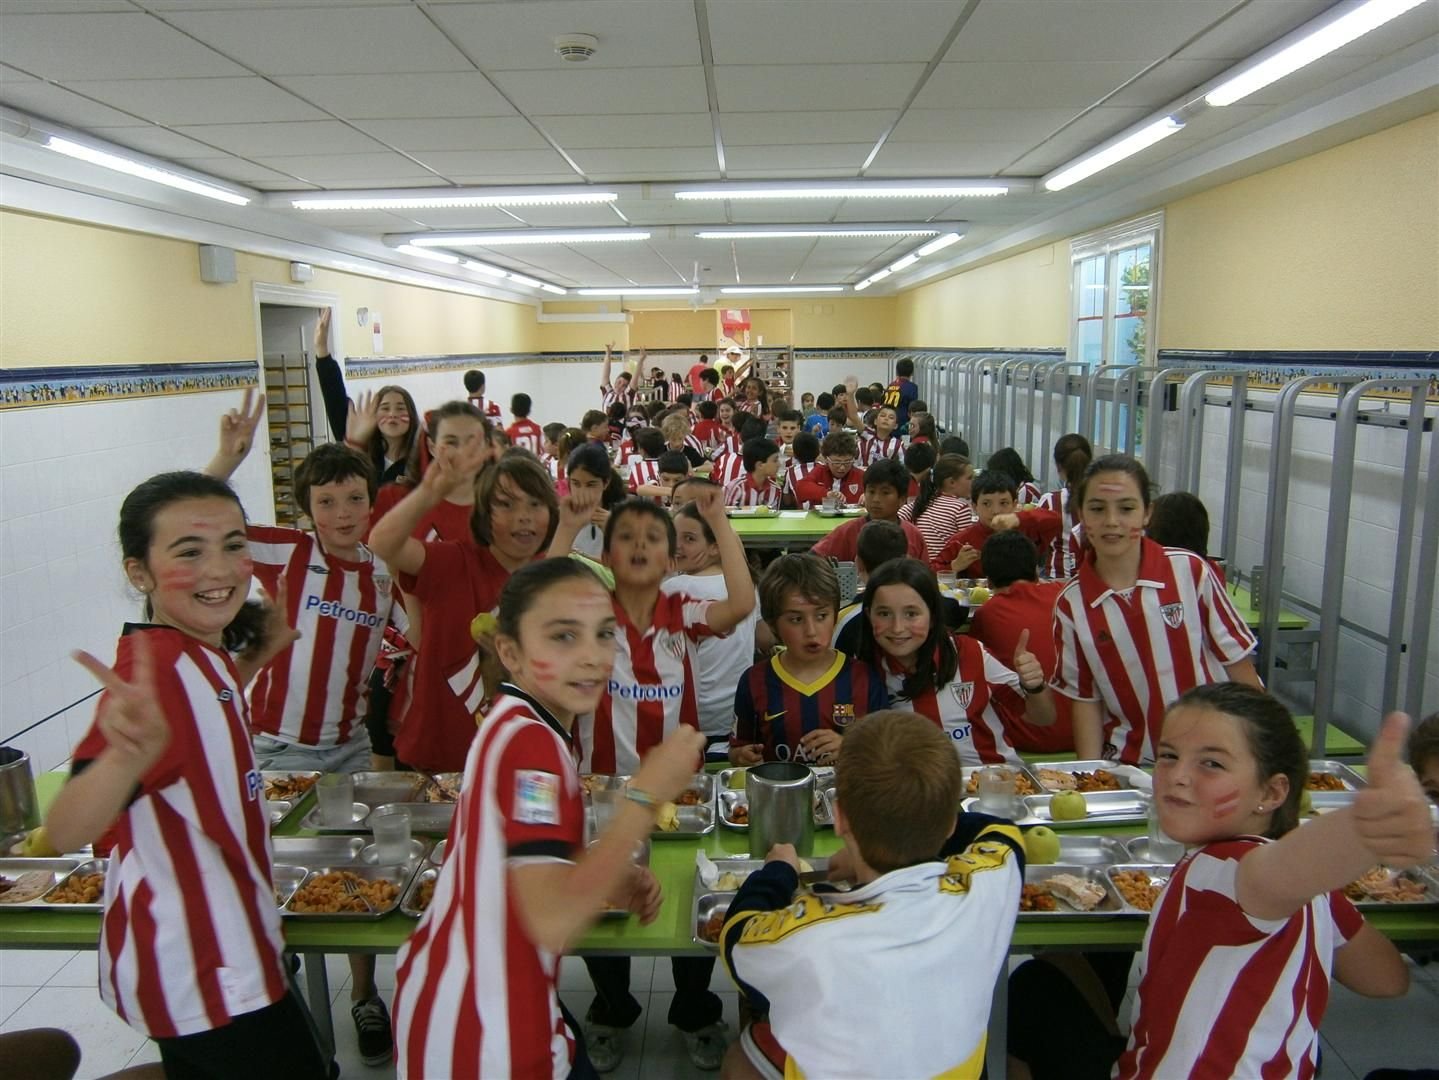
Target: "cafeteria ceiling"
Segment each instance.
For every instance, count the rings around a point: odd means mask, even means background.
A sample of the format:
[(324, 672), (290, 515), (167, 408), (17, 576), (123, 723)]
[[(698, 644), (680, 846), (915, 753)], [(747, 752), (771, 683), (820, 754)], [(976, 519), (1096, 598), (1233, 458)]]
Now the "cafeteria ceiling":
[[(652, 235), (643, 242), (454, 249), (465, 256), (563, 286), (699, 285), (852, 284), (924, 242), (924, 236), (697, 239), (696, 228), (750, 225), (963, 221), (946, 260), (1001, 246), (1033, 225), (1190, 157), (1231, 143), (1278, 117), (1439, 53), (1439, 5), (1432, 0), (1234, 106), (1203, 110), (1172, 138), (1061, 192), (1045, 193), (1037, 178), (1158, 112), (1334, 5), (1332, 0), (0, 0), (0, 105), (260, 193), (535, 185), (589, 185), (621, 194), (613, 204), (301, 213), (273, 194), (249, 208), (372, 241), (435, 230), (644, 228)], [(696, 181), (1000, 178), (1016, 184), (1005, 197), (692, 202), (674, 199), (674, 189)], [(553, 39), (574, 32), (596, 37), (596, 53), (584, 64), (561, 60)], [(895, 291), (924, 276), (896, 274), (869, 295)], [(1376, 111), (1372, 130), (1395, 121)]]

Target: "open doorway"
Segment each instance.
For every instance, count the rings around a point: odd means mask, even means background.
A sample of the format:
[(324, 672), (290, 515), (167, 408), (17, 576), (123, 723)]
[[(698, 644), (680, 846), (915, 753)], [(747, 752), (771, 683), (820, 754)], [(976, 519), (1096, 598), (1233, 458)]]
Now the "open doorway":
[(272, 477), (275, 524), (295, 526), (301, 517), (294, 495), (294, 473), (298, 465), (313, 449), (317, 441), (328, 439), (323, 405), (314, 384), (312, 346), (319, 308), (263, 303), (259, 305), (263, 377), (267, 403), (267, 423)]

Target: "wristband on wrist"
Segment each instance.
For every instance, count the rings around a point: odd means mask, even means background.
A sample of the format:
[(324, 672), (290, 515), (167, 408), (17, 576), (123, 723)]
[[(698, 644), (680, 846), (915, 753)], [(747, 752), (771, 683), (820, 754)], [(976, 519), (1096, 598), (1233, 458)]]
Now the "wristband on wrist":
[(647, 809), (655, 810), (661, 805), (662, 801), (650, 793), (638, 788), (631, 786), (625, 789), (625, 798)]
[(1048, 682), (1042, 682), (1034, 687), (1026, 686), (1021, 682), (1021, 688), (1026, 695), (1033, 696), (1043, 692), (1048, 686)]

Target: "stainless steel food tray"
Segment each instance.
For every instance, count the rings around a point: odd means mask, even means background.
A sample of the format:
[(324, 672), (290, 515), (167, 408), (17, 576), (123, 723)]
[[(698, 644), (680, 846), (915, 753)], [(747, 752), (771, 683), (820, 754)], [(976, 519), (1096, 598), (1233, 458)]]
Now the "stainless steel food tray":
[(735, 897), (733, 893), (696, 892), (692, 906), (691, 925), (693, 941), (709, 950), (718, 952), (719, 948), (719, 941), (708, 941), (701, 936), (700, 929), (714, 912), (727, 912), (731, 900)]
[(370, 812), (370, 805), (356, 801), (352, 805), (352, 818), (350, 823), (340, 826), (329, 826), (321, 820), (320, 808), (317, 804), (305, 815), (300, 824), (301, 828), (322, 833), (339, 834), (355, 833), (366, 831), (365, 822)]
[(0, 897), (0, 912), (11, 911), (29, 911), (39, 909), (54, 909), (56, 905), (44, 904), (42, 897), (77, 867), (92, 860), (80, 857), (28, 858), (23, 857), (0, 858), (0, 875), (13, 880), (24, 874), (32, 872), (42, 872), (50, 875), (50, 883), (45, 892), (28, 901), (5, 903)]
[(273, 858), (276, 863), (300, 866), (321, 865), (349, 865), (357, 862), (366, 842), (359, 836), (325, 835), (309, 837), (272, 837), (270, 843)]
[[(297, 778), (302, 778), (317, 781), (321, 773), (317, 771), (297, 770), (262, 770), (259, 775), (266, 786), (261, 788), (267, 801), (277, 801), (271, 799), (268, 793), (268, 784), (276, 781)], [(313, 790), (313, 785), (298, 797), (287, 798), (279, 801), (288, 801), (296, 804), (302, 800), (303, 796)]]
[(372, 771), (353, 774), (354, 800), (374, 807), (382, 804), (420, 801), (418, 796), (428, 783), (428, 778), (421, 773), (409, 771)]
[(1105, 896), (1094, 909), (1086, 912), (1072, 906), (1060, 897), (1055, 896), (1056, 910), (1051, 912), (1039, 911), (1019, 911), (1018, 918), (1023, 921), (1056, 920), (1071, 921), (1088, 921), (1113, 919), (1126, 913), (1126, 904), (1107, 876), (1105, 867), (1090, 864), (1062, 863), (1025, 866), (1025, 884), (1038, 885), (1060, 874), (1067, 874), (1095, 884), (1104, 890)]
[(437, 880), (439, 873), (439, 869), (431, 867), (421, 870), (413, 876), (402, 895), (400, 909), (402, 913), (413, 918), (420, 918), (425, 910), (417, 906), (419, 893), (423, 883)]
[(1021, 824), (1045, 824), (1057, 829), (1083, 827), (1095, 821), (1110, 823), (1147, 823), (1148, 799), (1142, 792), (1130, 790), (1084, 793), (1087, 809), (1086, 817), (1073, 820), (1054, 820), (1050, 813), (1051, 794), (1025, 797), (1021, 800), (1028, 814)]
[(60, 878), (52, 888), (40, 898), (39, 907), (44, 910), (97, 913), (103, 910), (103, 902), (87, 903), (53, 903), (49, 899), (72, 878), (97, 873), (104, 874), (108, 872), (108, 858), (86, 860), (73, 867), (70, 872)]
[[(1147, 875), (1151, 885), (1164, 886), (1172, 875), (1174, 867), (1160, 864), (1131, 862), (1109, 866), (1104, 871), (1111, 885), (1122, 898), (1123, 894), (1114, 886), (1113, 875), (1120, 871), (1137, 871)], [(1148, 910), (1133, 904), (1125, 898), (1124, 902), (1126, 913), (1146, 917), (1151, 914), (1152, 909)]]
[(1353, 901), (1357, 909), (1365, 911), (1397, 911), (1421, 909), (1439, 906), (1439, 883), (1421, 869), (1411, 869), (1394, 873), (1394, 877), (1417, 883), (1425, 890), (1425, 898), (1411, 901), (1395, 901), (1366, 898)]
[(313, 921), (361, 922), (378, 920), (397, 909), (415, 869), (414, 865), (381, 867), (351, 864), (335, 866), (311, 867), (301, 887), (322, 875), (334, 872), (349, 872), (360, 878), (370, 881), (388, 879), (397, 886), (397, 892), (391, 903), (373, 912), (327, 912), (321, 913), (299, 912), (292, 910), (293, 893), (282, 910), (282, 915), (286, 918)]
[(456, 804), (444, 803), (407, 802), (386, 804), (374, 808), (374, 813), (388, 806), (402, 806), (409, 809), (412, 833), (443, 836), (447, 835), (452, 825)]
[(1114, 775), (1123, 790), (1135, 789), (1148, 792), (1152, 790), (1152, 775), (1137, 767), (1100, 759), (1088, 760), (1049, 762), (1039, 762), (1032, 765), (1031, 770), (1043, 793), (1058, 790), (1045, 786), (1039, 776), (1040, 770), (1050, 770), (1063, 773), (1092, 773), (1098, 770), (1104, 770)]
[[(1048, 790), (1042, 786), (1033, 767), (1026, 764), (1017, 765), (1011, 762), (996, 763), (996, 767), (1007, 768), (1022, 774), (1033, 787), (1036, 794), (1042, 794)], [(973, 766), (965, 768), (965, 782), (964, 793), (965, 797), (977, 797), (978, 773), (980, 769), (989, 766)]]
[(1344, 784), (1345, 790), (1356, 791), (1367, 787), (1367, 780), (1349, 765), (1341, 762), (1330, 760), (1309, 761), (1309, 773), (1321, 773), (1334, 776)]
[(272, 867), (272, 880), (277, 906), (282, 909), (287, 905), (290, 899), (309, 874), (307, 867), (277, 864)]
[[(412, 865), (424, 861), (430, 849), (431, 844), (428, 839), (412, 838), (409, 842), (409, 849), (410, 853), (408, 861)], [(359, 861), (361, 865), (379, 865), (378, 848), (376, 844), (371, 843), (366, 845), (360, 852)]]

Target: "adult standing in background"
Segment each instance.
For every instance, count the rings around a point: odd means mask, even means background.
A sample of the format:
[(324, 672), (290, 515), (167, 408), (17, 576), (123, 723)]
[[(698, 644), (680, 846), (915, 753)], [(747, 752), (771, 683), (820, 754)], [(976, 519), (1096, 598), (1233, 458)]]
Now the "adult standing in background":
[(882, 404), (895, 408), (898, 414), (899, 426), (901, 430), (908, 423), (910, 406), (918, 397), (918, 388), (912, 380), (914, 365), (912, 359), (904, 358), (896, 362), (896, 376), (885, 389)]

